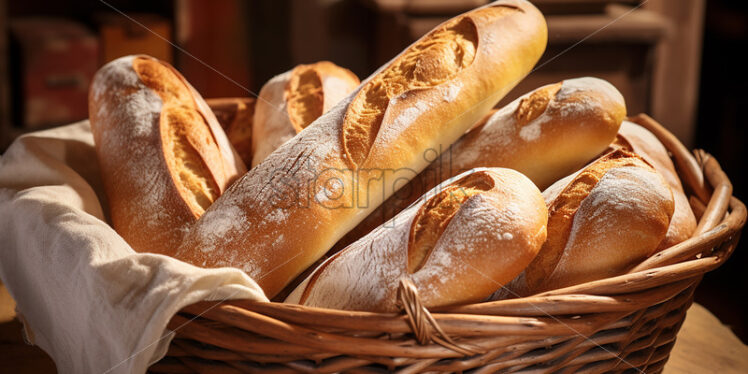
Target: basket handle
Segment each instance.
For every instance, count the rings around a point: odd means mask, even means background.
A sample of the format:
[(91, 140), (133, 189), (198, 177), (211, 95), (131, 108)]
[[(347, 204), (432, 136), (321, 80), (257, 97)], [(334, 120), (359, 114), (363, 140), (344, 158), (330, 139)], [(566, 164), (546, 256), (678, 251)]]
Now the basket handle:
[[(397, 293), (398, 307), (404, 310), (407, 316), (407, 321), (419, 344), (424, 345), (432, 341), (446, 348), (451, 349), (465, 356), (472, 356), (485, 353), (477, 347), (468, 347), (463, 345), (459, 345), (443, 331), (426, 307), (421, 303), (417, 289), (411, 280), (401, 277)], [(433, 330), (437, 334), (432, 334)]]

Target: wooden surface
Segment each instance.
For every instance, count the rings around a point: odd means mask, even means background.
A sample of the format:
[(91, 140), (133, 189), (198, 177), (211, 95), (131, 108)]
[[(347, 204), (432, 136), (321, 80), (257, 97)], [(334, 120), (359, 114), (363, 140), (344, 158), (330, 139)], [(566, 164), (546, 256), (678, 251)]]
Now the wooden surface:
[[(695, 304), (689, 309), (685, 322), (664, 371), (665, 374), (738, 373), (748, 373), (748, 347), (739, 340), (727, 327), (720, 323), (718, 319), (702, 306)], [(54, 362), (39, 348), (26, 345), (23, 341), (21, 333), (21, 325), (15, 318), (15, 304), (5, 288), (0, 283), (0, 372), (24, 374), (28, 373), (43, 374), (56, 372)]]
[(689, 374), (714, 373), (748, 373), (748, 347), (739, 340), (733, 333), (705, 308), (698, 304), (693, 304), (687, 314), (686, 320), (680, 331), (669, 360), (665, 367), (664, 374), (685, 373)]

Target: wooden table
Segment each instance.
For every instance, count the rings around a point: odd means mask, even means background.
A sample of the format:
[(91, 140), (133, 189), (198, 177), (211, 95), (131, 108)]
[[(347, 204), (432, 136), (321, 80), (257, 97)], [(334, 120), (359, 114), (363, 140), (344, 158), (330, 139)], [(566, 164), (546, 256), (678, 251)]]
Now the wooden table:
[[(689, 310), (685, 321), (664, 371), (665, 374), (740, 373), (748, 373), (748, 347), (744, 344), (710, 312), (700, 305), (694, 304)], [(37, 347), (26, 345), (22, 339), (20, 323), (15, 319), (14, 302), (5, 288), (0, 283), (0, 371), (10, 373), (26, 374), (27, 373), (44, 374), (56, 372), (54, 363), (46, 353)]]

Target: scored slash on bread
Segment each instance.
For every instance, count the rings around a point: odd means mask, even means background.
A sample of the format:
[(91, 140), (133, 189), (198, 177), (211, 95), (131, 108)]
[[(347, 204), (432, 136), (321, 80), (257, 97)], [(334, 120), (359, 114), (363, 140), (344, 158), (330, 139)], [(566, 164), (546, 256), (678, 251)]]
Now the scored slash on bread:
[(656, 170), (639, 156), (627, 151), (619, 149), (606, 154), (578, 172), (560, 180), (543, 192), (548, 209), (548, 236), (537, 256), (520, 276), (491, 298), (496, 299), (519, 296), (527, 296), (544, 291), (621, 274), (654, 253), (665, 236), (674, 210), (673, 194), (668, 184)]
[(360, 82), (357, 76), (350, 71), (327, 61), (322, 61), (313, 64), (299, 65), (287, 72), (274, 77), (263, 86), (260, 92), (254, 117), (252, 166), (256, 166), (281, 145), (293, 137), (326, 112), (357, 88)]
[(445, 230), (464, 202), (473, 196), (492, 189), (496, 187), (496, 183), (484, 173), (474, 173), (448, 186), (424, 203), (416, 215), (411, 226), (408, 244), (408, 252), (407, 271), (411, 274), (422, 268), (426, 259), (430, 254)]
[[(475, 25), (468, 17), (458, 17), (448, 21), (440, 27), (428, 34), (424, 42), (416, 43), (392, 63), (363, 86), (349, 106), (343, 125), (343, 148), (348, 160), (354, 168), (364, 165), (378, 135), (391, 99), (400, 97), (407, 98), (406, 92), (414, 94), (420, 89), (427, 89), (444, 83), (451, 80), (462, 70), (470, 66), (475, 58), (478, 37)], [(488, 17), (498, 17), (515, 10), (508, 7), (490, 7), (480, 11)], [(422, 109), (417, 105), (413, 108), (403, 108), (394, 121), (409, 119)], [(461, 89), (461, 84), (457, 83), (445, 87), (445, 98), (448, 102), (454, 99)]]
[(404, 277), (410, 278), (419, 291), (420, 300), (428, 307), (452, 305), (483, 300), (499, 287), (515, 277), (534, 258), (546, 237), (547, 212), (543, 198), (536, 186), (522, 174), (509, 169), (492, 168), (472, 170), (445, 182), (443, 186), (428, 193), (417, 203), (400, 213), (392, 225), (382, 226), (322, 263), (285, 301), (310, 306), (354, 310), (377, 311), (396, 311), (396, 296), (399, 280)]
[(113, 227), (136, 251), (174, 254), (185, 233), (210, 205), (235, 179), (246, 171), (245, 166), (230, 144), (214, 115), (200, 96), (175, 69), (166, 63), (147, 56), (138, 55), (119, 58), (102, 67), (94, 77), (89, 95), (89, 116), (109, 207)]
[[(244, 269), (271, 298), (302, 271), (322, 256), (344, 235), (393, 192), (401, 182), (411, 179), (428, 164), (421, 156), (429, 149), (445, 149), (485, 114), (530, 71), (545, 49), (547, 34), (545, 22), (539, 11), (527, 1), (504, 0), (495, 2), (459, 16), (441, 25), (412, 45), (364, 82), (360, 88), (285, 143), (239, 180), (211, 206), (187, 235), (176, 257), (200, 266), (235, 266)], [(474, 36), (452, 36), (474, 44), (475, 54), (471, 61), (455, 66), (458, 43), (441, 43), (445, 30), (449, 33), (474, 33)], [(372, 121), (360, 122), (368, 128), (354, 129), (353, 118), (374, 113)], [(402, 88), (380, 91), (389, 84), (381, 79), (391, 80)], [(257, 129), (260, 109), (258, 101), (254, 124)]]
[(343, 248), (393, 217), (426, 192), (444, 180), (476, 167), (505, 167), (517, 170), (526, 175), (542, 189), (564, 176), (576, 170), (600, 153), (613, 141), (626, 114), (625, 101), (621, 94), (608, 82), (597, 78), (585, 77), (567, 80), (541, 87), (524, 95), (501, 109), (485, 117), (438, 157), (432, 157), (430, 165), (383, 203), (336, 245), (336, 249)]

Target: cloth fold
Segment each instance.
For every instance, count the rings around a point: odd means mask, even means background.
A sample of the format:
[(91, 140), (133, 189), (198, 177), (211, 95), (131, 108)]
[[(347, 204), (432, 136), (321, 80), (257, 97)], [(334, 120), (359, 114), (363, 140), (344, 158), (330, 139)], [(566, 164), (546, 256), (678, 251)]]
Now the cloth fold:
[(25, 135), (15, 141), (0, 159), (0, 277), (17, 303), (17, 310), (23, 317), (27, 335), (53, 358), (60, 373), (144, 373), (149, 365), (164, 356), (173, 335), (165, 328), (171, 317), (184, 306), (203, 300), (246, 299), (268, 301), (261, 289), (242, 271), (234, 268), (202, 269), (163, 255), (136, 253), (106, 222), (106, 201), (100, 178), (92, 136), (88, 120), (70, 125)]

